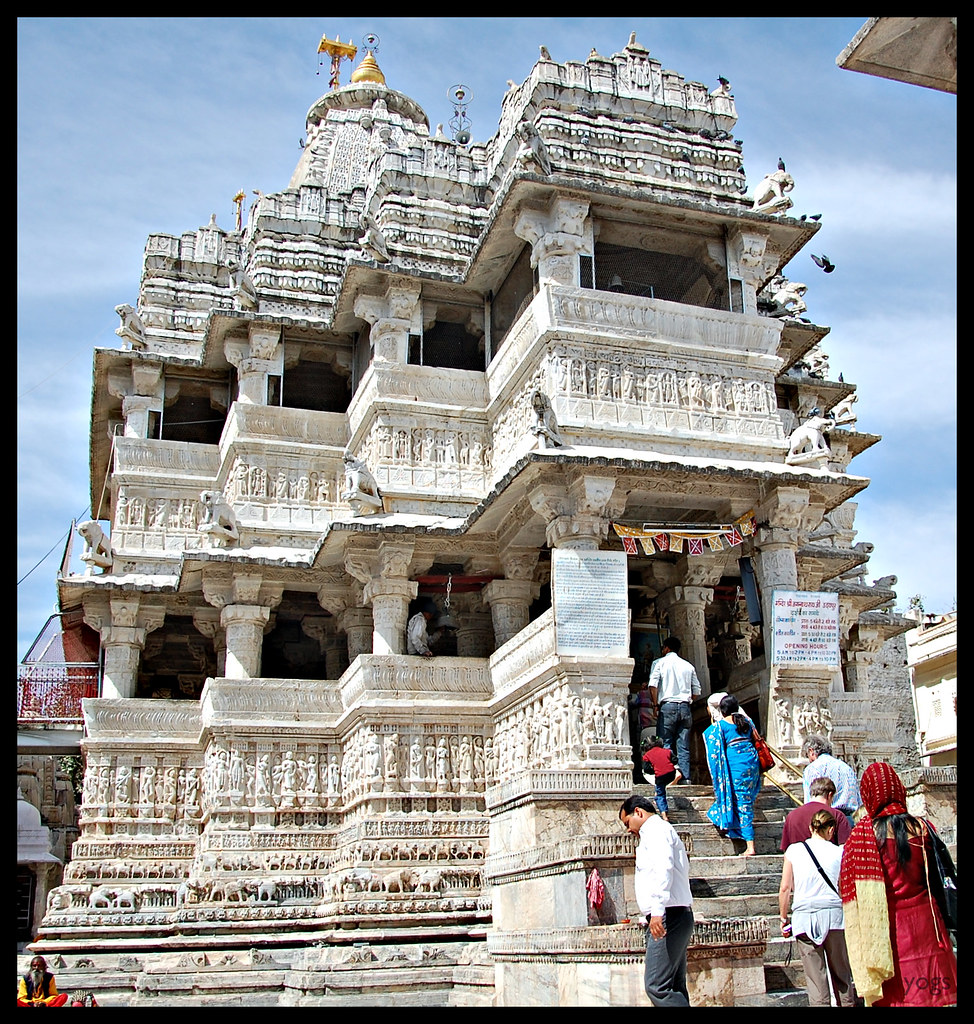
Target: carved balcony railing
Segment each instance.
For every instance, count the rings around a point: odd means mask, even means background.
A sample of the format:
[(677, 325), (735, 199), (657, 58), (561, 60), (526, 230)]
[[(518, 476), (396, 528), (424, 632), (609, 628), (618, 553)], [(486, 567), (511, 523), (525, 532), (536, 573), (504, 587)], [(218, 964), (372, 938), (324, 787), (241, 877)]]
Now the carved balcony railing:
[(100, 672), (98, 663), (44, 663), (18, 664), (17, 721), (22, 726), (83, 723), (81, 699), (98, 697), (100, 689)]

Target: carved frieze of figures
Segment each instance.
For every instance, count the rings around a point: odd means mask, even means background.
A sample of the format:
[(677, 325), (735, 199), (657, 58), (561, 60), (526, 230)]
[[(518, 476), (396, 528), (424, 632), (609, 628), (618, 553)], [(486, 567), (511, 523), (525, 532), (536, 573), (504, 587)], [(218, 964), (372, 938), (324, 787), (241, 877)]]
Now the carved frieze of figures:
[(338, 488), (329, 474), (320, 470), (297, 469), (293, 467), (254, 465), (238, 460), (228, 483), (228, 497), (234, 501), (259, 501), (272, 499), (275, 504), (286, 503), (307, 506), (320, 506), (334, 503)]
[(806, 737), (813, 734), (830, 735), (832, 730), (832, 713), (830, 704), (827, 699), (804, 697), (791, 697), (781, 694), (774, 698), (773, 703), (777, 727), (777, 739), (780, 744), (800, 747)]
[(373, 465), (398, 465), (426, 469), (447, 468), (480, 475), (490, 470), (490, 448), (483, 430), (435, 429), (431, 427), (394, 428), (382, 424), (372, 434), (363, 448), (364, 459)]
[(564, 766), (586, 756), (586, 748), (593, 746), (623, 746), (628, 744), (628, 720), (625, 704), (612, 700), (605, 701), (596, 696), (584, 699), (565, 686), (541, 696), (499, 721), (489, 748), (485, 745), (484, 756), (485, 772), (489, 785), (505, 781), (518, 772), (538, 767), (555, 768)]
[[(648, 358), (634, 360), (630, 355), (597, 357), (581, 346), (557, 346), (549, 358), (548, 367), (556, 395), (595, 401), (609, 401), (632, 407), (634, 413), (676, 409), (736, 420), (733, 430), (763, 437), (766, 432), (755, 418), (770, 420), (776, 404), (772, 381), (746, 381), (701, 369), (673, 369), (655, 364)], [(718, 429), (715, 424), (703, 424), (706, 429)]]

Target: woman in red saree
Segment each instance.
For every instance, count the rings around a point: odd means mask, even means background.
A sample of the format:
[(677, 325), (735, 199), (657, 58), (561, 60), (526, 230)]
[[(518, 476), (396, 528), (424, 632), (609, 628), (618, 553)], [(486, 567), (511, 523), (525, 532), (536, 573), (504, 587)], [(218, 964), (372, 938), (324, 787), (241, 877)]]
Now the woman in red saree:
[(927, 865), (932, 855), (928, 823), (907, 813), (905, 787), (893, 768), (885, 763), (874, 763), (866, 769), (859, 784), (865, 812), (844, 847), (840, 875), (847, 944), (856, 990), (868, 1006), (943, 1006), (957, 1003), (956, 957), (936, 901), (927, 884)]

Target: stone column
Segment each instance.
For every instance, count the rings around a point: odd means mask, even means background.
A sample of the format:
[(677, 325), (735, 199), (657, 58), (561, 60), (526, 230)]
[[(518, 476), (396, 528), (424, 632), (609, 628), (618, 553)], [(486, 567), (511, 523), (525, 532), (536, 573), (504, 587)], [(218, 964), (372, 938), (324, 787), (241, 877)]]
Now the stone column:
[(676, 586), (659, 594), (658, 601), (668, 620), (670, 633), (681, 640), (682, 645), (680, 655), (694, 666), (701, 685), (701, 695), (705, 697), (711, 693), (705, 625), (705, 608), (714, 600), (712, 587), (690, 586)]
[(418, 593), (418, 583), (405, 579), (378, 579), (371, 581), (365, 588), (363, 597), (373, 605), (373, 634), (372, 651), (376, 654), (404, 654), (406, 650), (405, 636), (410, 602)]
[(118, 368), (109, 372), (108, 387), (111, 394), (122, 399), (122, 410), (124, 421), (123, 433), (125, 437), (148, 438), (150, 412), (161, 413), (164, 401), (164, 380), (161, 363), (136, 361), (127, 369)]
[(579, 283), (578, 254), (591, 248), (583, 230), (590, 203), (558, 196), (547, 210), (525, 208), (520, 211), (514, 223), (514, 233), (531, 244), (531, 266), (538, 268), (539, 284), (556, 284), (577, 287)]
[(226, 635), (225, 677), (232, 679), (247, 679), (259, 677), (263, 635), (270, 618), (271, 609), (260, 605), (227, 604), (221, 611), (221, 623)]
[(220, 610), (220, 624), (225, 632), (226, 650), (224, 672), (227, 679), (245, 679), (259, 677), (263, 635), (269, 623), (271, 610), (279, 605), (283, 592), (283, 584), (265, 582), (259, 574), (229, 572), (221, 567), (204, 568), (203, 593), (209, 603)]
[(345, 555), (345, 569), (363, 585), (362, 602), (372, 605), (373, 630), (372, 652), (378, 654), (403, 654), (406, 648), (405, 637), (409, 604), (418, 591), (418, 584), (408, 578), (413, 554), (414, 542), (382, 541), (376, 549), (350, 548)]
[(226, 656), (226, 638), (225, 631), (220, 623), (220, 612), (214, 608), (201, 608), (193, 610), (193, 623), (202, 635), (212, 640), (217, 664), (216, 672), (218, 676), (225, 676)]
[(510, 579), (496, 579), (487, 584), (482, 593), (490, 608), (496, 646), (500, 647), (524, 628), (529, 622), (530, 605), (536, 600), (540, 592), (540, 584), (528, 580)]
[(165, 618), (164, 605), (143, 603), (143, 595), (111, 598), (102, 594), (88, 594), (83, 598), (84, 620), (90, 626), (99, 631), (104, 655), (104, 666), (102, 684), (102, 698), (135, 697), (139, 665), (147, 634), (161, 626)]
[(345, 633), (347, 640), (347, 656), (350, 664), (361, 654), (371, 653), (373, 644), (373, 617), (371, 608), (361, 606), (352, 606), (341, 612), (338, 618), (338, 629)]
[(762, 614), (766, 632), (772, 621), (773, 590), (798, 590), (798, 575), (796, 553), (800, 543), (800, 531), (808, 503), (808, 492), (800, 488), (778, 487), (754, 512), (759, 526), (754, 538), (756, 553), (756, 572), (762, 594)]
[(354, 315), (371, 323), (370, 339), (375, 362), (395, 362), (404, 364), (408, 362), (409, 333), (418, 334), (422, 331), (420, 293), (419, 287), (405, 279), (398, 279), (389, 285), (383, 296), (359, 295), (354, 302)]
[(582, 550), (598, 550), (607, 535), (610, 520), (621, 514), (625, 507), (625, 494), (616, 492), (616, 475), (599, 475), (580, 472), (565, 483), (557, 479), (541, 480), (528, 497), (532, 507), (546, 521), (546, 539), (549, 546)]
[(457, 640), (457, 656), (487, 658), (493, 650), (495, 645), (491, 613), (484, 605), (483, 597), (479, 594), (453, 596), (452, 603), (458, 621)]
[(493, 580), (485, 586), (481, 593), (490, 610), (496, 647), (500, 647), (527, 625), (530, 617), (530, 607), (540, 594), (540, 584), (534, 580), (539, 554), (536, 549), (508, 547), (502, 554), (501, 563), (506, 578)]
[(267, 405), (268, 395), (268, 376), (282, 373), (281, 327), (277, 326), (259, 325), (251, 322), (247, 339), (229, 336), (224, 344), (225, 357), (238, 369), (238, 389), (237, 400), (243, 404)]

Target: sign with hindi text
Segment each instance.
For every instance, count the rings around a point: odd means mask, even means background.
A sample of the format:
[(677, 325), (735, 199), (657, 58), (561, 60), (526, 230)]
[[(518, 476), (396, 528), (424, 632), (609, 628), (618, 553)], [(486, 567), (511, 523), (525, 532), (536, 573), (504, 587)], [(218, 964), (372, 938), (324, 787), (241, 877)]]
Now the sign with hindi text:
[(556, 637), (556, 650), (559, 655), (613, 657), (629, 657), (629, 612), (627, 595), (628, 577), (626, 552), (552, 549), (551, 585)]
[(772, 665), (825, 665), (837, 668), (840, 664), (839, 645), (839, 594), (823, 592), (777, 591), (773, 591), (772, 625)]

